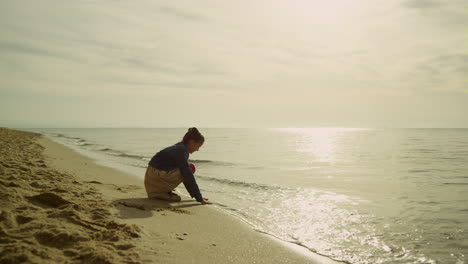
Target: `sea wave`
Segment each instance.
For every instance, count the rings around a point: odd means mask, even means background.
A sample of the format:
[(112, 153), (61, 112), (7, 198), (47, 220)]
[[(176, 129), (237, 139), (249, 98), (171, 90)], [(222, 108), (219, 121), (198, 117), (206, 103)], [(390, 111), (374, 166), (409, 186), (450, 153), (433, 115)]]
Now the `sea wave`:
[(111, 148), (105, 147), (103, 148), (98, 149), (98, 151), (104, 152), (108, 155), (116, 156), (120, 157), (133, 159), (138, 160), (149, 161), (149, 157), (145, 155), (133, 154), (117, 150)]
[(79, 140), (83, 140), (82, 138), (76, 137), (71, 137), (63, 134), (57, 133), (52, 133), (52, 136), (61, 138), (72, 139)]
[(80, 142), (76, 144), (79, 146), (91, 146), (95, 144), (84, 142)]
[(98, 150), (100, 151), (104, 151), (102, 152), (111, 151), (113, 150), (109, 148), (102, 148), (100, 149)]
[(209, 160), (205, 160), (189, 159), (189, 162), (197, 164), (198, 163), (204, 164), (202, 163), (209, 164), (223, 166), (235, 166), (238, 164), (229, 162), (221, 161)]
[(250, 182), (239, 181), (228, 179), (219, 178), (207, 176), (199, 175), (195, 177), (205, 180), (219, 183), (237, 187), (246, 188), (250, 188), (258, 190), (274, 190), (281, 189), (282, 187), (275, 185), (269, 185)]
[(79, 137), (75, 137), (69, 136), (63, 134), (57, 133), (52, 133), (51, 135), (58, 138), (62, 138), (74, 141), (76, 145), (84, 147), (85, 146), (91, 146), (96, 144), (94, 144), (89, 142), (85, 139)]
[(204, 163), (212, 163), (215, 161), (209, 160), (198, 160), (190, 159), (191, 162)]
[[(149, 162), (152, 156), (130, 153), (114, 149), (108, 147), (104, 147), (97, 150), (105, 153), (108, 155), (116, 156), (120, 157), (133, 159), (136, 160)], [(221, 161), (207, 160), (189, 159), (189, 162), (196, 164), (207, 164), (221, 166), (234, 166), (237, 164), (228, 162)], [(140, 167), (142, 166), (137, 166)]]

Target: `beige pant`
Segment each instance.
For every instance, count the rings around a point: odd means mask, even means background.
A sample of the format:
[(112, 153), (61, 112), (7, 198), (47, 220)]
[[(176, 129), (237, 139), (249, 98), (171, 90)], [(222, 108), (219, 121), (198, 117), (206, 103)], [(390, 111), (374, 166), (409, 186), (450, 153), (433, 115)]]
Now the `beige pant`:
[(149, 199), (153, 199), (152, 198), (170, 201), (180, 201), (181, 197), (171, 192), (174, 189), (181, 183), (185, 180), (181, 174), (179, 167), (170, 171), (159, 170), (151, 166), (148, 166), (145, 176), (144, 185)]

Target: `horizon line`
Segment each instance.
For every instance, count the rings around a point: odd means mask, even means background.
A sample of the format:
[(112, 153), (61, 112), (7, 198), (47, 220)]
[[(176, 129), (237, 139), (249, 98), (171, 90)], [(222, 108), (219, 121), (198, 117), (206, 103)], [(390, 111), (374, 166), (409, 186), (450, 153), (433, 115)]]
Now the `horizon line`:
[[(236, 129), (290, 129), (313, 128), (332, 128), (363, 129), (468, 129), (468, 127), (440, 127), (418, 126), (413, 127), (381, 126), (194, 126), (202, 129), (227, 129), (231, 128)], [(151, 126), (146, 127), (142, 126), (104, 126), (100, 127), (96, 126), (62, 126), (64, 127), (56, 126), (37, 127), (31, 126), (14, 126), (8, 127), (0, 126), (0, 128), (19, 129), (186, 129), (193, 126)]]

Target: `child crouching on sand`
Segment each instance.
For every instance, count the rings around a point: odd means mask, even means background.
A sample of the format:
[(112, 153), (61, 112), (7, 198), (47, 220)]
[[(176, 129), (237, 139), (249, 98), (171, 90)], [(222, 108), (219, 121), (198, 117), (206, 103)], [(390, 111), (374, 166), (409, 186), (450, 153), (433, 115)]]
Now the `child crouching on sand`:
[(185, 134), (182, 141), (164, 149), (155, 154), (149, 162), (144, 181), (146, 191), (149, 199), (158, 199), (176, 202), (180, 201), (182, 197), (171, 191), (183, 182), (189, 194), (202, 204), (211, 204), (208, 199), (202, 197), (191, 168), (188, 162), (189, 155), (199, 150), (204, 142), (204, 137), (194, 126)]

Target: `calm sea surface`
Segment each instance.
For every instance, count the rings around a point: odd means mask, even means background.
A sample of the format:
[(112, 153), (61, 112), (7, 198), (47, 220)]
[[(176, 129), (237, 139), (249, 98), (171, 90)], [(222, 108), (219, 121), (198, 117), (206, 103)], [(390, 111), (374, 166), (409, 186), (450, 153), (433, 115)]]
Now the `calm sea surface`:
[[(352, 263), (466, 263), (468, 251), (468, 129), (354, 129), (350, 128), (206, 129), (200, 128), (206, 139), (204, 146), (190, 157), (197, 168), (196, 177), (203, 195), (229, 207), (221, 208), (251, 224), (256, 230), (274, 235), (280, 239), (301, 245), (320, 254)], [(69, 146), (95, 159), (101, 163), (121, 169), (142, 178), (149, 159), (159, 150), (180, 141), (187, 129), (27, 129), (43, 133), (52, 139)], [(187, 194), (183, 187), (177, 191)]]

